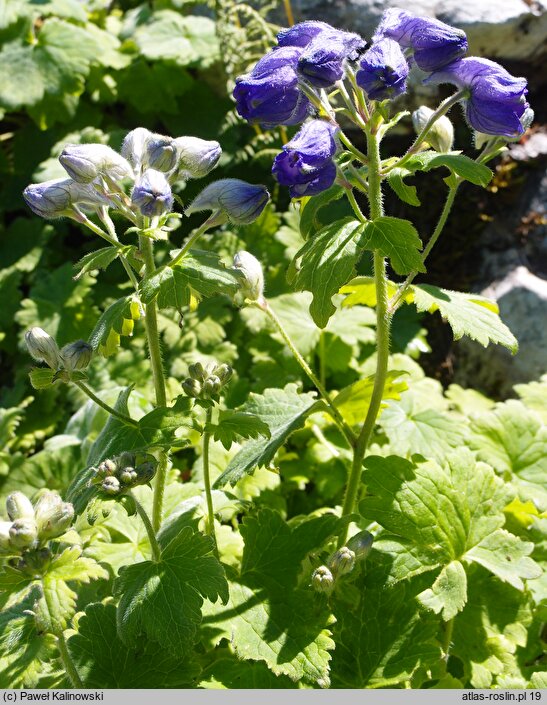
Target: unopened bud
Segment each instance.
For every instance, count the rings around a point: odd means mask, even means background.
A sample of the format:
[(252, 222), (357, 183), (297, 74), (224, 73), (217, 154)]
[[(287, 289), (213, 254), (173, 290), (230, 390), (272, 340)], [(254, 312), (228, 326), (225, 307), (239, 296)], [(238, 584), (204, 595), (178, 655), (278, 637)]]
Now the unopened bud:
[(10, 530), (12, 525), (12, 521), (0, 521), (0, 554), (4, 553), (9, 553), (11, 548), (10, 537)]
[(29, 548), (37, 539), (37, 529), (36, 522), (32, 519), (19, 519), (13, 522), (9, 530), (10, 544), (16, 548), (21, 549)]
[(137, 480), (136, 484), (143, 485), (141, 484), (146, 484), (152, 480), (155, 475), (157, 467), (157, 462), (148, 461), (140, 464), (136, 467)]
[(121, 483), (125, 485), (131, 485), (135, 484), (136, 480), (138, 479), (136, 470), (132, 467), (128, 466), (121, 471), (118, 476)]
[(146, 145), (144, 161), (146, 168), (152, 169), (166, 173), (172, 172), (178, 164), (178, 150), (173, 138), (152, 134)]
[(223, 363), (218, 365), (214, 371), (214, 373), (221, 381), (222, 385), (225, 385), (231, 378), (233, 374), (233, 370), (231, 366), (227, 364)]
[(344, 546), (334, 553), (329, 560), (329, 566), (333, 573), (338, 576), (345, 575), (353, 570), (355, 563), (355, 553), (346, 546)]
[(215, 168), (220, 158), (222, 151), (220, 144), (216, 141), (209, 141), (191, 136), (185, 136), (174, 139), (174, 143), (177, 147), (179, 160), (178, 165), (178, 172), (181, 177), (186, 179), (191, 178), (195, 179), (202, 178)]
[(99, 144), (67, 144), (60, 155), (59, 161), (73, 180), (80, 183), (90, 183), (100, 176), (106, 176), (115, 182), (127, 177), (131, 177), (133, 173), (130, 165), (127, 160), (107, 145)]
[(165, 175), (161, 172), (153, 169), (147, 169), (135, 184), (131, 196), (132, 204), (138, 208), (142, 215), (149, 217), (160, 216), (171, 211), (173, 204), (173, 198), (170, 186)]
[(38, 522), (38, 533), (41, 541), (49, 540), (60, 536), (66, 532), (72, 523), (74, 516), (74, 506), (70, 503), (60, 502), (48, 513), (41, 516)]
[[(427, 134), (426, 140), (435, 151), (443, 153), (448, 152), (452, 149), (454, 138), (454, 129), (450, 120), (446, 116), (442, 116), (435, 121)], [(412, 121), (417, 135), (423, 130), (434, 111), (426, 106), (420, 106), (412, 115)]]
[(120, 489), (120, 483), (118, 479), (114, 476), (106, 477), (102, 483), (101, 487), (104, 492), (109, 495), (115, 495), (119, 493)]
[(139, 127), (129, 132), (124, 139), (121, 149), (121, 155), (132, 165), (136, 172), (139, 171), (144, 160), (146, 146), (149, 139), (153, 138), (153, 134), (145, 128)]
[(93, 349), (88, 343), (82, 340), (80, 340), (66, 345), (62, 348), (60, 353), (63, 364), (66, 370), (70, 371), (83, 370), (87, 368), (91, 360)]
[(222, 384), (220, 380), (216, 375), (212, 375), (204, 382), (203, 387), (203, 393), (204, 395), (213, 397), (218, 395), (222, 387)]
[(116, 462), (110, 459), (107, 459), (99, 464), (97, 471), (97, 475), (104, 478), (105, 477), (111, 476), (115, 474), (117, 470), (117, 466)]
[(123, 469), (129, 467), (134, 468), (136, 460), (135, 454), (129, 451), (125, 451), (119, 455), (117, 459), (117, 463), (119, 468)]
[(25, 333), (25, 340), (28, 351), (35, 360), (40, 362), (45, 361), (50, 368), (57, 370), (60, 366), (61, 362), (59, 349), (54, 339), (42, 329), (38, 327), (34, 327)]
[(265, 186), (251, 184), (238, 179), (223, 179), (207, 185), (203, 190), (194, 200), (186, 210), (187, 215), (201, 211), (210, 211), (221, 214), (232, 223), (239, 224), (247, 224), (252, 222), (260, 216), (269, 199), (269, 193)]
[(183, 390), (189, 397), (196, 398), (200, 396), (202, 389), (201, 383), (195, 379), (191, 378), (186, 378), (182, 383)]
[(18, 519), (35, 519), (35, 514), (33, 506), (30, 500), (21, 491), (16, 491), (7, 496), (6, 503), (6, 511), (12, 522)]
[(363, 560), (368, 556), (372, 548), (374, 536), (369, 532), (365, 530), (356, 534), (349, 539), (347, 543), (347, 547), (354, 552), (356, 560)]
[(48, 219), (57, 218), (73, 214), (73, 199), (72, 186), (73, 182), (69, 179), (55, 179), (44, 182), (27, 186), (23, 192), (23, 198), (32, 211), (41, 217)]
[(201, 362), (197, 362), (189, 365), (188, 370), (190, 377), (198, 381), (203, 382), (208, 377), (208, 373)]
[(320, 566), (313, 572), (311, 580), (314, 589), (319, 592), (330, 594), (334, 587), (334, 578), (331, 571), (325, 566)]
[(242, 276), (242, 281), (241, 292), (244, 298), (254, 301), (260, 300), (263, 296), (264, 286), (264, 277), (261, 263), (251, 253), (244, 251), (240, 251), (234, 256), (233, 263), (234, 268), (240, 272)]

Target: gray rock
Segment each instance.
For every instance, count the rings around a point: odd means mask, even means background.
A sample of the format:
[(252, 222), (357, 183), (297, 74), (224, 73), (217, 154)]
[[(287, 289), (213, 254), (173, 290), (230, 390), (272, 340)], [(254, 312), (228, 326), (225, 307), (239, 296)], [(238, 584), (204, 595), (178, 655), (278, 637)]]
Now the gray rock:
[(490, 57), (495, 59), (538, 63), (547, 53), (547, 2), (542, 0), (371, 0), (291, 0), (297, 20), (310, 19), (321, 19), (335, 26), (358, 32), (369, 39), (372, 35), (384, 10), (390, 7), (401, 7), (418, 15), (428, 15), (464, 30), (467, 34), (470, 47), (470, 54)]

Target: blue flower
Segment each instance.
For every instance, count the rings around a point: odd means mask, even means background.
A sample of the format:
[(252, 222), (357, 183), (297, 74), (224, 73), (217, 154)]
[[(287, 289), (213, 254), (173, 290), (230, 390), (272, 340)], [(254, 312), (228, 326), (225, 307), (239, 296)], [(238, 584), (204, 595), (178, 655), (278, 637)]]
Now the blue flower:
[(265, 186), (253, 184), (237, 179), (228, 178), (211, 183), (203, 189), (185, 211), (187, 215), (201, 211), (209, 211), (216, 212), (232, 223), (241, 224), (251, 223), (258, 218), (269, 200), (269, 194)]
[(282, 125), (292, 125), (300, 123), (307, 117), (310, 106), (308, 99), (299, 91), (296, 67), (302, 51), (300, 48), (287, 46), (273, 49), (258, 62), (250, 73), (237, 78), (233, 94), (235, 99), (238, 113), (245, 119), (252, 123), (259, 123), (266, 128)]
[(383, 37), (388, 37), (398, 42), (401, 47), (412, 49), (415, 62), (424, 71), (434, 71), (439, 69), (465, 54), (468, 48), (468, 44), (465, 33), (438, 20), (426, 17), (418, 17), (399, 8), (391, 8), (384, 12), (382, 19), (373, 39), (375, 41)]
[(359, 35), (330, 28), (318, 33), (304, 49), (298, 63), (298, 71), (309, 83), (319, 88), (327, 88), (343, 78), (345, 74), (345, 60), (356, 60), (361, 50), (365, 47), (366, 43)]
[(135, 184), (131, 196), (132, 204), (138, 208), (142, 215), (149, 217), (160, 216), (171, 211), (173, 204), (173, 197), (169, 183), (164, 173), (153, 169), (147, 169)]
[(305, 47), (318, 35), (326, 30), (335, 30), (332, 26), (324, 22), (318, 21), (306, 21), (296, 24), (289, 28), (281, 30), (278, 34), (277, 37), (279, 47), (289, 46), (298, 47)]
[(356, 75), (357, 82), (365, 91), (371, 100), (385, 100), (401, 94), (406, 91), (406, 81), (409, 71), (409, 66), (398, 43), (388, 38), (383, 38), (372, 45), (363, 56), (359, 64), (360, 69)]
[(430, 76), (426, 82), (441, 83), (451, 83), (462, 89), (468, 89), (468, 95), (463, 101), (467, 120), (474, 129), (485, 134), (513, 137), (522, 134), (524, 130), (521, 119), (529, 105), (526, 100), (527, 88), (527, 79), (512, 76), (498, 63), (482, 58), (470, 57), (456, 61)]
[(337, 130), (337, 126), (323, 120), (316, 119), (306, 123), (290, 142), (284, 145), (283, 150), (275, 159), (272, 170), (273, 175), (280, 184), (288, 186), (291, 197), (296, 198), (314, 195), (330, 187), (334, 182), (336, 175), (336, 167), (333, 160), (337, 147), (334, 137)]

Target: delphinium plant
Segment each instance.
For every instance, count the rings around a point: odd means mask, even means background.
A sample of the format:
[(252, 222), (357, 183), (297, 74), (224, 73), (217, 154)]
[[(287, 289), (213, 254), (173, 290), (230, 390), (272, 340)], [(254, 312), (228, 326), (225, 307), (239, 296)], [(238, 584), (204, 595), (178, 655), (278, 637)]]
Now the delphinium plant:
[[(128, 134), (119, 153), (104, 145), (67, 145), (59, 158), (69, 178), (28, 186), (23, 197), (34, 212), (45, 218), (70, 217), (108, 243), (79, 262), (80, 272), (103, 270), (119, 258), (127, 274), (129, 292), (104, 310), (88, 339), (60, 346), (44, 329), (32, 328), (25, 337), (29, 353), (41, 365), (30, 372), (36, 390), (56, 384), (75, 385), (108, 418), (98, 431), (83, 433), (85, 452), (63, 500), (49, 491), (38, 495), (34, 505), (22, 493), (10, 493), (0, 535), (7, 622), (18, 631), (7, 643), (5, 660), (8, 685), (111, 687), (416, 687), (508, 686), (537, 688), (542, 676), (534, 673), (540, 639), (540, 619), (533, 611), (543, 596), (536, 580), (541, 574), (521, 519), (545, 500), (532, 497), (542, 471), (538, 460), (526, 477), (515, 477), (490, 444), (486, 453), (437, 413), (429, 424), (441, 423), (451, 448), (415, 441), (395, 456), (406, 417), (381, 426), (382, 416), (407, 388), (406, 371), (393, 366), (390, 347), (392, 319), (400, 307), (413, 302), (420, 311), (440, 311), (458, 338), (465, 334), (485, 345), (498, 342), (515, 352), (517, 343), (488, 299), (413, 282), (441, 235), (462, 181), (485, 187), (492, 176), (486, 164), (523, 133), (531, 118), (524, 79), (513, 77), (495, 62), (468, 56), (465, 34), (440, 22), (388, 9), (369, 46), (362, 37), (319, 22), (303, 22), (279, 33), (276, 46), (236, 83), (234, 95), (240, 116), (264, 127), (298, 127), (273, 163), (273, 175), (297, 203), (303, 242), (286, 276), (295, 290), (311, 292), (310, 314), (318, 329), (328, 329), (343, 300), (345, 333), (350, 332), (360, 304), (376, 307), (376, 351), (368, 375), (341, 389), (328, 389), (323, 369), (317, 374), (267, 295), (261, 262), (249, 251), (237, 251), (229, 266), (213, 251), (195, 247), (205, 233), (261, 222), (269, 196), (265, 187), (234, 179), (212, 181), (184, 209), (184, 215), (209, 214), (178, 248), (171, 249), (178, 219), (173, 184), (207, 176), (220, 160), (220, 144), (195, 137), (170, 138), (138, 128)], [(208, 358), (191, 363), (177, 385), (166, 382), (157, 312), (174, 311), (183, 329), (185, 313), (216, 292), (231, 297), (236, 305), (268, 322), (309, 380), (308, 392), (286, 379), (232, 409), (228, 401), (235, 370), (225, 362)], [(290, 437), (309, 424), (325, 450), (348, 464), (341, 502), (287, 517), (274, 492), (255, 509), (252, 492), (240, 489), (263, 466), (271, 469)], [(114, 404), (90, 385), (89, 367), (118, 353), (121, 338), (132, 336), (137, 321), (144, 322), (154, 399), (147, 399), (147, 389), (123, 388)], [(383, 192), (387, 184), (407, 205), (420, 206), (412, 175), (439, 170), (446, 184), (446, 200), (426, 247), (412, 222), (384, 213)], [(406, 91), (411, 71), (428, 83), (452, 83), (457, 90), (434, 110), (423, 105), (411, 116), (417, 136), (402, 156), (382, 155), (382, 138), (408, 113), (397, 110), (397, 98)], [(458, 102), (482, 146), (472, 158), (453, 148), (453, 128), (445, 114)], [(503, 635), (495, 614), (475, 625), (467, 647), (466, 631), (486, 597), (508, 607)], [(199, 457), (192, 482), (182, 482), (175, 463), (178, 451), (192, 447)], [(345, 198), (353, 215), (324, 224), (322, 208)], [(371, 258), (373, 276), (354, 276), (365, 258)], [(227, 456), (210, 457), (214, 442)], [(351, 140), (361, 130), (366, 149)]]

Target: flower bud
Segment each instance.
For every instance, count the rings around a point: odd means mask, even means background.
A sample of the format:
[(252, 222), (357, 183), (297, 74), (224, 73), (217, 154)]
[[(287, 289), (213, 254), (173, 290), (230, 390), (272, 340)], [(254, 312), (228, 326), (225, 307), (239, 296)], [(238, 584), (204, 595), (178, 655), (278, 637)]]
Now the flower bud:
[(45, 361), (49, 367), (56, 370), (60, 367), (61, 362), (59, 349), (54, 339), (42, 329), (38, 327), (34, 327), (25, 333), (25, 340), (28, 351), (33, 358), (39, 362)]
[(105, 461), (101, 462), (96, 471), (97, 475), (103, 478), (114, 475), (117, 470), (117, 466), (116, 462), (110, 459), (106, 459)]
[(7, 496), (6, 503), (6, 507), (7, 513), (12, 522), (18, 519), (35, 519), (35, 513), (31, 502), (22, 492), (16, 491)]
[(73, 182), (69, 179), (56, 179), (44, 182), (27, 186), (23, 192), (23, 198), (32, 211), (39, 216), (47, 219), (58, 218), (64, 216), (70, 216), (73, 212), (73, 199), (72, 186)]
[(72, 523), (74, 516), (74, 506), (70, 503), (60, 502), (47, 513), (42, 514), (38, 523), (38, 532), (39, 536), (42, 541), (48, 540), (59, 537), (66, 532)]
[(148, 461), (138, 465), (136, 469), (137, 479), (136, 484), (143, 485), (141, 484), (146, 484), (152, 480), (155, 475), (157, 467), (157, 462)]
[(129, 451), (124, 451), (117, 459), (117, 463), (119, 468), (124, 469), (128, 467), (134, 468), (136, 460), (135, 454)]
[(197, 362), (189, 365), (188, 370), (190, 376), (195, 380), (202, 382), (207, 378), (208, 374), (201, 362)]
[(187, 215), (201, 211), (210, 211), (221, 214), (231, 222), (237, 224), (249, 224), (258, 218), (269, 200), (269, 193), (265, 186), (251, 184), (238, 179), (223, 179), (212, 183), (203, 189), (186, 210)]
[(334, 553), (329, 560), (329, 566), (334, 574), (338, 576), (345, 575), (353, 570), (355, 563), (355, 553), (346, 546), (344, 546)]
[(38, 527), (39, 532), (41, 532), (42, 528), (48, 524), (50, 517), (59, 513), (61, 510), (63, 504), (62, 499), (58, 493), (54, 491), (46, 490), (41, 493), (39, 498), (35, 505), (36, 522)]
[(102, 490), (109, 495), (115, 495), (119, 493), (120, 489), (120, 483), (118, 479), (114, 476), (110, 476), (105, 478), (101, 486)]
[(227, 364), (223, 363), (218, 365), (214, 371), (214, 373), (221, 381), (222, 385), (225, 385), (231, 378), (233, 374), (233, 370), (231, 366)]
[(178, 164), (178, 172), (181, 177), (186, 179), (193, 178), (202, 178), (215, 168), (220, 158), (222, 151), (220, 144), (216, 141), (210, 141), (190, 136), (184, 136), (173, 140), (178, 150), (179, 161)]
[(136, 172), (140, 171), (141, 166), (144, 160), (146, 145), (149, 139), (153, 137), (153, 133), (145, 128), (139, 127), (129, 132), (124, 139), (121, 149), (121, 154), (132, 166)]
[[(443, 153), (449, 152), (452, 148), (454, 137), (454, 129), (450, 120), (445, 116), (441, 116), (433, 125), (426, 136), (426, 140), (435, 151)], [(412, 113), (412, 120), (414, 128), (417, 134), (421, 132), (427, 123), (434, 111), (426, 106), (420, 106), (417, 110)]]
[(86, 369), (91, 360), (93, 349), (88, 343), (82, 340), (79, 340), (72, 343), (65, 345), (61, 350), (60, 354), (63, 365), (69, 372)]
[(196, 398), (201, 395), (202, 387), (200, 382), (195, 379), (191, 378), (186, 378), (182, 383), (182, 387), (184, 391), (189, 397)]
[(21, 549), (29, 548), (37, 539), (37, 529), (36, 522), (32, 519), (18, 519), (13, 522), (9, 530), (10, 544), (16, 548)]
[(205, 396), (213, 397), (218, 395), (222, 387), (222, 384), (220, 380), (216, 375), (212, 375), (206, 379), (203, 385), (202, 391)]
[(363, 560), (368, 556), (372, 548), (374, 536), (369, 532), (364, 530), (351, 537), (347, 542), (347, 548), (354, 552), (356, 560)]
[(234, 256), (233, 265), (242, 275), (241, 292), (244, 297), (252, 301), (257, 301), (263, 298), (264, 284), (264, 277), (261, 263), (251, 253), (244, 251), (240, 251)]
[(147, 169), (153, 169), (164, 173), (168, 173), (174, 170), (178, 163), (178, 150), (174, 140), (169, 137), (165, 137), (161, 135), (151, 135), (146, 145), (144, 162)]
[(313, 572), (311, 580), (314, 589), (319, 592), (330, 594), (334, 587), (334, 578), (332, 572), (325, 566), (320, 566)]
[(133, 205), (137, 207), (142, 215), (150, 217), (163, 215), (171, 210), (173, 205), (173, 198), (170, 186), (165, 175), (160, 171), (152, 169), (147, 169), (136, 183), (132, 192), (131, 198)]
[(99, 144), (67, 144), (60, 155), (59, 161), (73, 180), (80, 183), (90, 183), (100, 176), (106, 176), (115, 182), (128, 177), (132, 177), (133, 173), (129, 162), (107, 145)]
[(12, 521), (0, 521), (0, 554), (4, 553), (9, 553), (11, 548), (10, 537), (10, 530), (12, 525)]
[(135, 469), (129, 466), (121, 471), (118, 476), (121, 483), (125, 485), (132, 485), (136, 483), (137, 477), (137, 473)]

